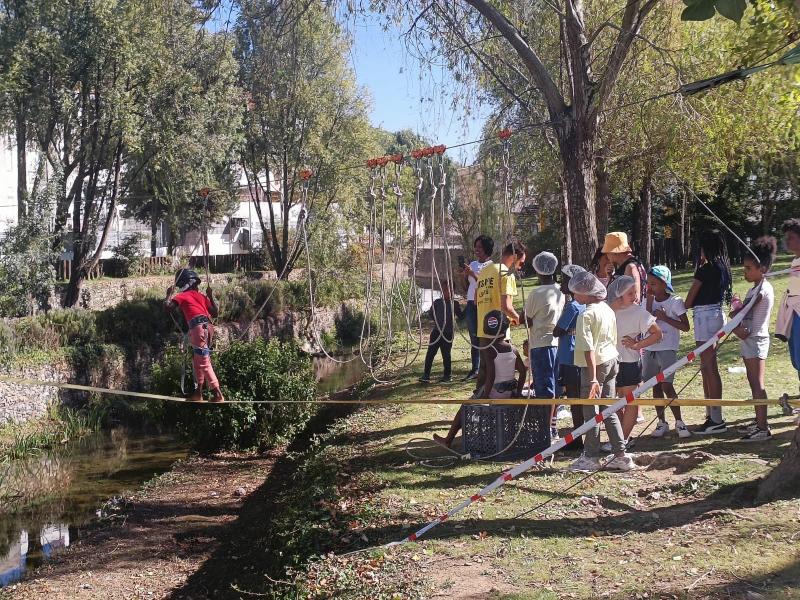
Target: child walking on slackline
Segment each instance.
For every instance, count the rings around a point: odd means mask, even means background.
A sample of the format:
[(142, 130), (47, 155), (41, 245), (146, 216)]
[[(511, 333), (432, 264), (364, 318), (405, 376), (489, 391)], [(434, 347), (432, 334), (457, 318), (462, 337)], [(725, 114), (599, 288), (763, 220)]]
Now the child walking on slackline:
[(800, 219), (794, 218), (785, 221), (782, 226), (782, 231), (784, 235), (786, 249), (795, 256), (791, 264), (792, 269), (797, 269), (789, 274), (788, 287), (779, 306), (775, 336), (782, 341), (788, 341), (790, 355), (793, 367), (797, 370), (800, 377)]
[[(608, 304), (602, 301), (606, 298), (606, 288), (592, 273), (582, 272), (571, 277), (569, 288), (577, 302), (585, 305), (584, 312), (579, 316), (576, 325), (575, 362), (581, 369), (581, 395), (585, 398), (615, 398), (615, 382), (618, 370), (616, 341), (617, 337), (615, 314)], [(606, 470), (630, 471), (635, 465), (626, 451), (619, 419), (615, 413), (603, 420), (611, 442), (614, 455), (605, 465)], [(600, 469), (599, 454), (599, 423), (586, 433), (584, 444), (584, 453), (569, 468), (574, 471), (595, 471)], [(598, 413), (598, 406), (588, 405), (583, 407), (584, 419), (594, 421)], [(606, 406), (599, 406), (601, 412)]]
[[(680, 332), (689, 332), (690, 326), (683, 300), (675, 294), (671, 282), (671, 271), (665, 266), (655, 266), (648, 271), (646, 308), (656, 319), (662, 333), (662, 339), (645, 350), (642, 357), (643, 371), (642, 378), (646, 381), (654, 377), (676, 362), (680, 341)], [(677, 399), (677, 394), (674, 385), (674, 373), (665, 376), (664, 380), (653, 388), (653, 398)], [(683, 420), (680, 406), (669, 405), (675, 421), (675, 430), (679, 438), (686, 438), (692, 435)], [(659, 438), (669, 433), (670, 427), (666, 420), (665, 406), (656, 406), (658, 424), (650, 437)]]
[[(628, 275), (621, 275), (612, 281), (608, 288), (607, 301), (615, 313), (617, 328), (617, 347), (619, 368), (616, 380), (616, 392), (618, 397), (623, 397), (640, 385), (642, 378), (641, 351), (660, 341), (662, 334), (655, 317), (637, 302), (639, 290), (635, 278)], [(630, 435), (638, 418), (638, 406), (629, 405), (621, 409), (622, 429), (627, 450), (631, 448)], [(610, 445), (603, 450), (611, 450)]]
[[(745, 364), (748, 380), (754, 400), (767, 398), (765, 387), (765, 362), (770, 346), (769, 331), (770, 316), (774, 303), (774, 293), (773, 286), (764, 276), (773, 264), (777, 248), (777, 241), (772, 237), (763, 237), (756, 240), (751, 249), (758, 259), (751, 255), (746, 255), (743, 260), (745, 279), (753, 285), (742, 302), (734, 298), (734, 310), (731, 314), (732, 318), (749, 303), (756, 293), (758, 285), (762, 283), (757, 298), (739, 326), (732, 332), (741, 339), (741, 355)], [(767, 405), (755, 406), (756, 423), (744, 429), (741, 440), (749, 442), (765, 441), (773, 438), (767, 423)]]
[[(696, 348), (715, 337), (725, 324), (725, 316), (722, 309), (723, 302), (730, 302), (732, 294), (732, 278), (725, 239), (718, 230), (704, 230), (700, 237), (700, 263), (694, 274), (694, 278), (685, 301), (685, 307), (693, 309), (694, 331)], [(705, 399), (722, 399), (722, 383), (717, 360), (717, 343), (700, 354), (702, 380)], [(703, 435), (722, 433), (728, 430), (720, 406), (711, 406), (706, 408), (706, 421), (694, 432)]]
[[(564, 389), (567, 398), (575, 399), (579, 397), (581, 391), (580, 368), (575, 365), (574, 357), (575, 341), (575, 329), (578, 317), (583, 312), (585, 307), (572, 297), (569, 287), (570, 278), (586, 270), (577, 265), (568, 264), (562, 267), (561, 290), (564, 295), (569, 297), (553, 332), (554, 337), (558, 339), (557, 359), (558, 377), (558, 385)], [(581, 405), (571, 405), (570, 409), (572, 414), (573, 428), (577, 428), (584, 423), (583, 412)], [(584, 446), (582, 438), (577, 438), (567, 446), (567, 450), (582, 450)]]
[[(192, 360), (196, 386), (194, 391), (187, 400), (194, 402), (203, 402), (202, 388), (205, 382), (213, 394), (212, 402), (224, 402), (224, 398), (210, 360), (210, 345), (213, 332), (212, 317), (218, 316), (218, 308), (210, 286), (206, 288), (206, 296), (198, 290), (201, 280), (196, 272), (186, 269), (180, 269), (175, 277), (175, 284), (167, 289), (165, 305), (168, 310), (179, 307), (187, 324), (189, 341), (192, 347)], [(173, 296), (176, 289), (180, 292)]]

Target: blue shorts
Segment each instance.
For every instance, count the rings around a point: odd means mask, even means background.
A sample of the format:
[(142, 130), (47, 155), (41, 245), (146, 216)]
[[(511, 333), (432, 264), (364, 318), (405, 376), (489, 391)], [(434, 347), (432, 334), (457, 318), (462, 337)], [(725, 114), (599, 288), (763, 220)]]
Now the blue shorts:
[(795, 312), (792, 317), (792, 324), (790, 334), (788, 341), (789, 351), (792, 363), (795, 369), (800, 373), (800, 316)]
[(534, 381), (534, 392), (536, 398), (555, 398), (556, 388), (556, 359), (557, 347), (553, 346), (534, 348), (530, 350), (530, 358), (532, 373)]

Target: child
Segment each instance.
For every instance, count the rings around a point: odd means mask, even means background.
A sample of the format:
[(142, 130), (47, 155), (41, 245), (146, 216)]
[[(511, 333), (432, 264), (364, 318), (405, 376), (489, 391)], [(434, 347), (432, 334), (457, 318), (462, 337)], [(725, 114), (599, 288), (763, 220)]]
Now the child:
[[(700, 237), (701, 254), (699, 267), (695, 271), (693, 282), (685, 301), (685, 307), (693, 309), (694, 331), (696, 347), (715, 337), (725, 324), (725, 318), (722, 308), (723, 302), (729, 302), (732, 294), (732, 279), (725, 240), (719, 230), (704, 230)], [(722, 399), (722, 384), (717, 361), (717, 348), (716, 344), (701, 353), (701, 372), (705, 399)], [(706, 407), (706, 420), (695, 432), (702, 435), (721, 433), (727, 431), (721, 407)]]
[[(172, 310), (176, 306), (180, 308), (188, 327), (189, 341), (193, 349), (192, 361), (196, 384), (194, 391), (187, 400), (194, 402), (203, 402), (202, 389), (205, 382), (213, 392), (212, 402), (224, 402), (224, 398), (210, 360), (210, 344), (213, 333), (211, 318), (218, 316), (218, 307), (214, 299), (210, 286), (206, 288), (206, 296), (199, 292), (198, 287), (201, 281), (197, 273), (187, 269), (180, 269), (176, 275), (175, 284), (167, 289), (165, 304), (167, 310)], [(179, 294), (171, 296), (177, 287)]]
[(788, 341), (790, 355), (793, 367), (798, 371), (800, 377), (800, 219), (794, 218), (785, 221), (782, 226), (782, 231), (785, 237), (786, 249), (795, 255), (790, 267), (797, 270), (789, 274), (788, 287), (779, 306), (775, 336), (782, 341)]
[(431, 332), (424, 364), (424, 373), (419, 381), (423, 383), (429, 383), (432, 364), (437, 352), (441, 351), (443, 363), (443, 375), (439, 381), (441, 383), (451, 383), (451, 353), (453, 342), (453, 311), (459, 320), (463, 317), (459, 302), (452, 303), (449, 286), (445, 285), (440, 297), (433, 302), (430, 312), (434, 321), (434, 326)]
[[(572, 277), (586, 270), (581, 267), (569, 264), (562, 267), (561, 290), (565, 296), (569, 294), (570, 298), (564, 308), (553, 332), (554, 337), (558, 339), (557, 359), (558, 375), (558, 384), (564, 388), (567, 398), (578, 398), (580, 394), (580, 369), (575, 364), (574, 359), (575, 337), (575, 329), (578, 317), (583, 312), (585, 307), (572, 297), (569, 288), (569, 283)], [(584, 423), (582, 407), (578, 405), (570, 405), (574, 429)], [(582, 438), (577, 438), (567, 448), (576, 450), (584, 447)]]
[[(628, 275), (620, 275), (608, 287), (608, 303), (615, 313), (617, 328), (618, 373), (616, 379), (616, 391), (618, 397), (623, 397), (640, 385), (642, 378), (641, 351), (662, 340), (662, 332), (656, 322), (656, 318), (637, 302), (639, 290), (635, 278)], [(621, 410), (622, 429), (627, 448), (630, 448), (629, 437), (637, 421), (638, 413), (638, 406), (628, 406)]]
[[(522, 396), (522, 392), (527, 376), (527, 369), (521, 357), (515, 348), (507, 341), (505, 336), (508, 323), (500, 325), (499, 335), (490, 348), (485, 351), (484, 357), (489, 359), (485, 361), (486, 377), (481, 397), (492, 399), (504, 399)], [(443, 438), (437, 434), (433, 434), (434, 441), (443, 446), (449, 448), (462, 426), (463, 406), (455, 415), (447, 435)], [(515, 376), (516, 371), (519, 375)]]
[[(741, 340), (741, 355), (745, 364), (748, 379), (754, 400), (767, 398), (765, 387), (765, 362), (769, 349), (769, 327), (771, 311), (774, 304), (774, 291), (770, 282), (763, 277), (773, 263), (777, 249), (777, 241), (772, 237), (763, 237), (756, 240), (751, 249), (756, 256), (746, 255), (743, 260), (745, 280), (754, 284), (749, 290), (742, 305), (737, 304), (737, 308), (730, 314), (732, 318), (753, 298), (760, 282), (761, 287), (757, 297), (740, 325), (733, 331)], [(767, 423), (767, 405), (755, 406), (756, 424), (747, 430), (741, 441), (753, 442), (770, 440), (772, 436)]]
[[(564, 297), (555, 281), (554, 274), (558, 264), (558, 258), (550, 252), (541, 252), (534, 257), (532, 265), (538, 276), (539, 284), (527, 297), (524, 308), (524, 315), (528, 333), (531, 367), (533, 371), (534, 391), (536, 398), (555, 398), (556, 386), (556, 354), (557, 340), (553, 335), (553, 331), (564, 307)], [(558, 432), (555, 422), (555, 404), (551, 410), (551, 437), (558, 438)]]
[[(665, 266), (654, 266), (648, 273), (646, 310), (655, 316), (662, 333), (662, 339), (648, 348), (643, 355), (643, 380), (649, 380), (677, 361), (677, 354), (680, 342), (680, 332), (688, 332), (690, 328), (687, 312), (682, 299), (675, 295), (671, 282), (671, 271)], [(664, 380), (653, 388), (653, 397), (676, 399), (677, 394), (673, 384), (675, 373), (665, 376)], [(675, 430), (679, 438), (689, 438), (691, 434), (683, 420), (680, 406), (669, 405), (675, 420)], [(658, 424), (650, 437), (659, 438), (665, 436), (670, 429), (665, 417), (665, 407), (657, 405)]]
[[(615, 394), (615, 382), (617, 373), (616, 320), (613, 310), (603, 301), (606, 297), (606, 288), (592, 273), (582, 272), (575, 275), (570, 281), (569, 288), (577, 302), (585, 305), (584, 312), (577, 318), (574, 362), (581, 368), (581, 387), (582, 397), (595, 398), (613, 398)], [(628, 471), (634, 467), (631, 457), (626, 453), (620, 422), (615, 413), (605, 419), (606, 430), (611, 440), (614, 457), (604, 465), (606, 469)], [(569, 468), (575, 471), (594, 471), (599, 469), (599, 423), (585, 435), (584, 452)], [(598, 406), (583, 406), (584, 419), (594, 421), (597, 415)], [(601, 411), (606, 407), (600, 406)]]

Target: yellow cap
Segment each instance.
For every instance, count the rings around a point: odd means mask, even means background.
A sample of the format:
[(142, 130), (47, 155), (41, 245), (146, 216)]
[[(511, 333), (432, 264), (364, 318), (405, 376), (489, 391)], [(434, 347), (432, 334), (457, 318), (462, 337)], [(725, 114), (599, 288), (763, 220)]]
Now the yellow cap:
[(630, 252), (631, 248), (628, 242), (627, 234), (623, 232), (611, 232), (606, 235), (602, 249), (602, 253), (617, 253)]

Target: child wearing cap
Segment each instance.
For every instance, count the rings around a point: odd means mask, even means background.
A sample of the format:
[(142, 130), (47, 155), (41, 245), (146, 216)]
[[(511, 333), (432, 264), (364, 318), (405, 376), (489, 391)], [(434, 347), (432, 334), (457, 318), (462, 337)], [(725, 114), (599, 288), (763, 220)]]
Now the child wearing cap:
[[(618, 363), (616, 320), (614, 312), (608, 304), (602, 301), (606, 298), (606, 288), (592, 273), (582, 272), (571, 277), (569, 287), (576, 301), (586, 306), (583, 313), (577, 318), (574, 363), (581, 368), (581, 396), (588, 398), (614, 398)], [(630, 471), (634, 466), (631, 458), (626, 452), (620, 422), (615, 412), (604, 420), (606, 430), (612, 444), (613, 458), (605, 464), (605, 468), (611, 470)], [(569, 468), (574, 471), (597, 471), (600, 467), (599, 423), (585, 435), (583, 454)], [(598, 406), (586, 405), (583, 409), (584, 419), (594, 421), (598, 413)], [(601, 411), (607, 407), (599, 406)]]
[[(655, 377), (666, 368), (676, 362), (680, 341), (680, 332), (687, 332), (691, 329), (683, 300), (675, 295), (671, 282), (671, 271), (665, 266), (654, 266), (648, 273), (646, 310), (655, 317), (662, 332), (662, 339), (645, 350), (642, 357), (643, 369), (643, 377), (645, 381)], [(674, 373), (665, 376), (664, 380), (653, 388), (653, 397), (676, 399), (677, 395), (674, 385)], [(675, 430), (679, 438), (689, 438), (691, 434), (682, 418), (681, 406), (669, 405), (675, 420)], [(670, 429), (665, 417), (665, 407), (657, 406), (658, 423), (651, 436), (657, 438), (665, 436)]]
[[(732, 331), (741, 339), (741, 353), (754, 400), (767, 398), (765, 387), (765, 361), (768, 355), (770, 342), (769, 333), (770, 316), (774, 303), (774, 288), (764, 276), (773, 263), (777, 249), (777, 243), (774, 237), (761, 237), (755, 241), (751, 249), (755, 255), (746, 255), (743, 260), (744, 278), (754, 285), (748, 292), (743, 303), (734, 297), (734, 310), (731, 314), (732, 318), (753, 300), (753, 304), (749, 309), (740, 325)], [(767, 405), (755, 406), (756, 422), (750, 426), (743, 428), (741, 441), (751, 442), (766, 441), (773, 438), (767, 422)]]
[[(558, 340), (554, 337), (553, 332), (564, 306), (564, 297), (554, 277), (558, 262), (557, 257), (549, 252), (541, 252), (533, 258), (532, 265), (538, 276), (539, 284), (527, 297), (524, 308), (524, 315), (528, 334), (530, 358), (535, 398), (556, 398), (556, 359)], [(558, 432), (554, 422), (554, 409), (551, 415), (551, 437), (558, 437)]]

